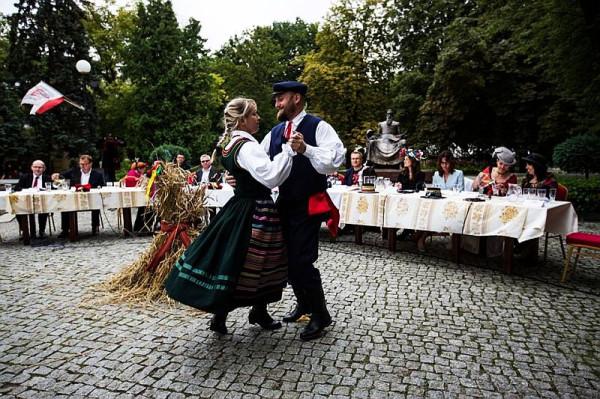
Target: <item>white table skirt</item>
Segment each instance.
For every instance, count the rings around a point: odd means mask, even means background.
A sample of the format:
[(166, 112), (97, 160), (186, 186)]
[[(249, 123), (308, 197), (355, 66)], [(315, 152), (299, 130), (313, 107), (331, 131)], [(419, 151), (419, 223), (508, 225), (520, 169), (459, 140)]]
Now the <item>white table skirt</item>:
[[(444, 199), (434, 199), (422, 198), (424, 193), (400, 194), (391, 189), (378, 193), (361, 193), (355, 188), (344, 186), (335, 186), (327, 190), (334, 204), (340, 211), (340, 224), (348, 224), (454, 233), (476, 236), (503, 236), (516, 238), (520, 242), (540, 237), (545, 232), (564, 234), (577, 231), (578, 219), (571, 203), (559, 201), (546, 203), (536, 200), (511, 201), (503, 197), (496, 197), (484, 202), (469, 202), (464, 199), (478, 194), (467, 192), (458, 193), (443, 191)], [(233, 189), (225, 188), (221, 190), (207, 190), (207, 205), (222, 207), (233, 195)]]
[(147, 205), (144, 188), (123, 188), (105, 187), (100, 189), (93, 189), (88, 192), (79, 192), (58, 190), (42, 191), (25, 190), (13, 193), (0, 192), (0, 209), (11, 214), (29, 214), (74, 211), (80, 211), (96, 209), (110, 209), (140, 207)]
[[(474, 236), (503, 236), (516, 238), (520, 242), (540, 237), (545, 232), (564, 234), (577, 231), (578, 219), (571, 203), (559, 201), (546, 203), (536, 200), (510, 201), (505, 198), (496, 197), (484, 202), (469, 202), (464, 199), (475, 194), (443, 191), (444, 199), (435, 199), (422, 198), (422, 193), (400, 194), (391, 189), (381, 193), (361, 193), (354, 189), (344, 186), (335, 186), (327, 191), (340, 212), (340, 223), (439, 232), (457, 233)], [(0, 208), (10, 214), (27, 214), (98, 209), (110, 209), (146, 206), (145, 191), (141, 188), (120, 188), (107, 187), (100, 189), (94, 189), (87, 193), (55, 190), (49, 191), (33, 191), (27, 190), (15, 193), (0, 192)], [(206, 206), (221, 207), (235, 195), (231, 187), (225, 186), (222, 190), (206, 190)]]

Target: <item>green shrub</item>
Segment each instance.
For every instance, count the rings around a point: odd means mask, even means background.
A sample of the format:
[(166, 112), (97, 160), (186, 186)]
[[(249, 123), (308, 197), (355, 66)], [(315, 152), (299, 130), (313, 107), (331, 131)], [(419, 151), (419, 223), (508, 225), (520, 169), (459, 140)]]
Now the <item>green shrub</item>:
[(567, 187), (568, 191), (568, 199), (573, 205), (578, 215), (589, 217), (591, 216), (595, 218), (600, 214), (600, 176), (593, 176), (587, 179), (582, 176), (572, 176), (561, 175), (557, 176), (560, 183)]
[(169, 162), (174, 162), (177, 154), (179, 153), (183, 154), (188, 162), (191, 162), (191, 155), (188, 149), (183, 147), (171, 144), (164, 144), (157, 147), (150, 153), (149, 162), (153, 162), (153, 161), (158, 159), (163, 160)]
[(570, 172), (583, 172), (587, 178), (590, 172), (600, 172), (600, 136), (591, 134), (585, 134), (572, 137), (555, 147), (553, 155), (553, 160), (556, 166), (565, 171)]

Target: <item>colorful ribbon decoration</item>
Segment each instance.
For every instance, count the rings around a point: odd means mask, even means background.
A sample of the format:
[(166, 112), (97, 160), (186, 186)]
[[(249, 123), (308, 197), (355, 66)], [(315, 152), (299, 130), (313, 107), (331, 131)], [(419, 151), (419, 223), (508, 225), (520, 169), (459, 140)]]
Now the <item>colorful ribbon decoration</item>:
[(186, 248), (190, 245), (191, 239), (187, 233), (188, 225), (183, 223), (177, 224), (161, 221), (161, 232), (168, 233), (168, 237), (155, 254), (151, 261), (148, 264), (146, 271), (153, 273), (159, 264), (171, 248), (175, 239), (178, 238)]
[(146, 189), (146, 200), (149, 200), (151, 191), (155, 180), (157, 176), (161, 174), (163, 171), (163, 167), (161, 163), (157, 163), (154, 167), (153, 165), (151, 176), (148, 182)]

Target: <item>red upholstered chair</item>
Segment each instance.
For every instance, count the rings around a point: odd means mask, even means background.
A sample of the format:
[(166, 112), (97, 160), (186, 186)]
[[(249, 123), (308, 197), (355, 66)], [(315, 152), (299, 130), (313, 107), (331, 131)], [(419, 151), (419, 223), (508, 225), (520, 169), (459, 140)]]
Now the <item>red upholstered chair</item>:
[[(600, 235), (598, 234), (577, 232), (566, 235), (567, 253), (564, 263), (564, 268), (561, 280), (561, 282), (565, 282), (569, 273), (574, 273), (582, 248), (594, 251), (600, 251)], [(577, 251), (573, 265), (572, 270), (570, 270), (570, 259), (575, 248)], [(600, 253), (590, 252), (585, 252), (586, 255), (596, 258), (600, 258)]]
[[(551, 238), (558, 238), (563, 258), (565, 260), (565, 252), (562, 235), (559, 234), (551, 235), (547, 231), (545, 235), (544, 250), (544, 263), (547, 259), (548, 240)], [(566, 201), (568, 197), (568, 191), (567, 187), (559, 183), (558, 184), (556, 196), (556, 200), (561, 201)]]

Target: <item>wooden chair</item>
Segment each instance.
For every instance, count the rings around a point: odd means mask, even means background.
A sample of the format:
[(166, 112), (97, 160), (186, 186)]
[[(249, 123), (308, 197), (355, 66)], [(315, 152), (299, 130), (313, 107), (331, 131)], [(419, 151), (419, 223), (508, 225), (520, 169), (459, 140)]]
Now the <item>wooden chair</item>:
[[(582, 249), (588, 249), (594, 251), (600, 251), (600, 235), (598, 234), (577, 232), (566, 235), (567, 253), (564, 263), (564, 267), (562, 275), (561, 282), (565, 282), (568, 276), (569, 275), (574, 272)], [(577, 251), (572, 269), (570, 267), (570, 259), (575, 248)], [(589, 256), (596, 258), (600, 258), (600, 253), (590, 252), (589, 254), (586, 250), (584, 253)]]
[[(547, 259), (548, 241), (551, 238), (558, 238), (562, 254), (564, 260), (566, 256), (565, 254), (565, 250), (563, 242), (562, 234), (556, 234), (552, 235), (546, 231), (545, 237), (544, 248), (544, 263)], [(559, 183), (558, 186), (556, 196), (556, 200), (561, 201), (566, 201), (568, 197), (568, 191), (567, 187)]]

